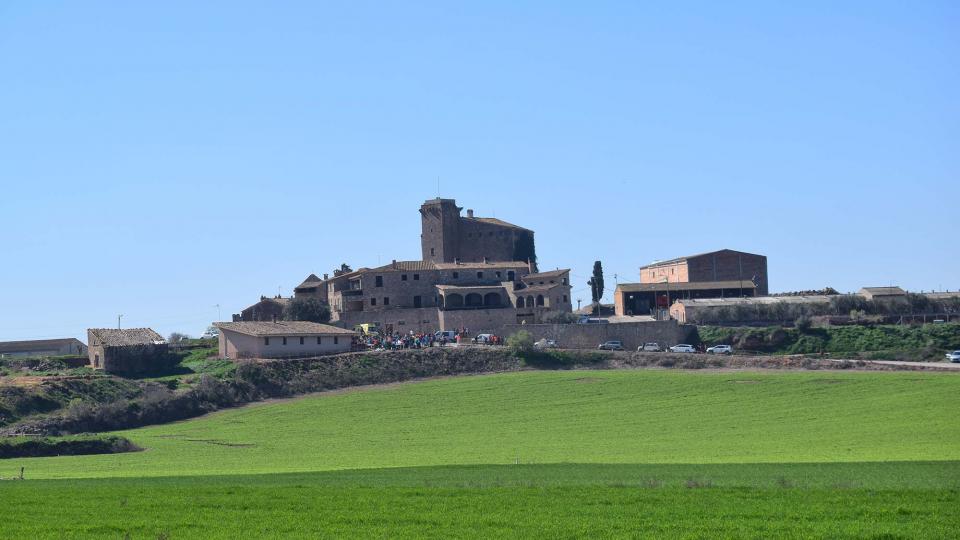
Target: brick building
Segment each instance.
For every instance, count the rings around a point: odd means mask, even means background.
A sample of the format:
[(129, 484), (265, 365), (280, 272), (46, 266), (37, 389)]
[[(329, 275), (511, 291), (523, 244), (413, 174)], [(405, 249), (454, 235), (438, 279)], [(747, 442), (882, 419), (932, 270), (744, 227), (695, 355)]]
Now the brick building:
[(725, 249), (721, 250), (657, 262), (640, 268), (640, 283), (620, 283), (615, 292), (615, 310), (617, 315), (647, 315), (660, 311), (665, 312), (676, 299), (745, 297), (764, 296), (768, 294), (767, 260), (765, 256)]

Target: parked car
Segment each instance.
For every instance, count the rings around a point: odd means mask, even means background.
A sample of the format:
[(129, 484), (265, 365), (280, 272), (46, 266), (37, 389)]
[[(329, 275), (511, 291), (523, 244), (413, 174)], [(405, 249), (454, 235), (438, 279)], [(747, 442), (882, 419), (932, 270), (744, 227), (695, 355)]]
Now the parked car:
[(554, 340), (542, 339), (534, 343), (534, 347), (539, 350), (548, 349), (558, 348), (558, 343)]
[(706, 351), (709, 354), (724, 354), (729, 355), (733, 354), (733, 348), (729, 345), (715, 345), (715, 346), (707, 348)]
[(956, 363), (960, 363), (960, 350), (954, 350), (956, 351), (948, 352), (946, 355), (946, 359), (950, 362)]
[(576, 322), (579, 324), (608, 324), (610, 320), (593, 317), (583, 316)]
[(473, 342), (479, 344), (487, 344), (491, 342), (493, 337), (492, 334), (478, 334), (474, 339), (473, 337)]
[(439, 331), (435, 332), (434, 336), (436, 340), (440, 340), (445, 338), (448, 342), (452, 342), (456, 340), (456, 332), (452, 330), (448, 330), (444, 331)]
[(637, 348), (637, 352), (661, 352), (663, 349), (658, 343), (654, 342), (649, 342), (651, 343), (646, 343)]
[(617, 340), (610, 340), (598, 345), (598, 349), (600, 350), (623, 351), (624, 349), (621, 341)]
[(669, 348), (669, 352), (680, 353), (695, 353), (696, 349), (692, 345), (686, 344), (679, 344)]

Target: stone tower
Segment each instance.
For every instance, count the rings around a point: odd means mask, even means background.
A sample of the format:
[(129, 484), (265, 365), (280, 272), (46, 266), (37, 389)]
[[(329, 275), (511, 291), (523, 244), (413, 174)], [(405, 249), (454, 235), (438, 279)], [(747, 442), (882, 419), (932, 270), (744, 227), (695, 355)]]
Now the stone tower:
[(460, 213), (462, 208), (456, 206), (455, 200), (437, 198), (426, 201), (421, 207), (420, 211), (422, 218), (422, 230), (421, 239), (423, 260), (435, 262), (452, 262), (460, 256), (458, 252), (461, 220)]

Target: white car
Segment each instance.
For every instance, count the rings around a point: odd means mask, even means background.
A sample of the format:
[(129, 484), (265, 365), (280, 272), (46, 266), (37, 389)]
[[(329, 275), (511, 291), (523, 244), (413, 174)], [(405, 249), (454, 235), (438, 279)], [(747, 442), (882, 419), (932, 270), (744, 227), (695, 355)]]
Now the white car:
[(657, 342), (651, 342), (650, 343), (646, 343), (638, 347), (637, 352), (658, 352), (662, 351), (662, 349)]
[(687, 344), (679, 344), (669, 348), (669, 352), (680, 353), (694, 353), (696, 352), (695, 348), (691, 345)]
[(716, 345), (705, 350), (709, 354), (724, 354), (729, 355), (733, 354), (733, 348), (729, 345)]
[(534, 343), (534, 347), (537, 349), (551, 349), (558, 348), (558, 343), (554, 340), (542, 339)]
[(946, 357), (947, 361), (955, 363), (960, 363), (960, 350), (956, 350), (954, 351), (946, 353)]
[(473, 339), (474, 343), (479, 344), (487, 344), (492, 341), (493, 335), (491, 334), (479, 334)]

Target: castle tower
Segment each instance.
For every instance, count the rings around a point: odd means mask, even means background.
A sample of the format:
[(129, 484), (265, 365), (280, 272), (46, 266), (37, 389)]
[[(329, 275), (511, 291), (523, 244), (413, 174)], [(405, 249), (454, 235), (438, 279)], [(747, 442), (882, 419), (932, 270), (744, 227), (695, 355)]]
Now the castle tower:
[(458, 252), (461, 220), (460, 213), (462, 208), (456, 206), (455, 200), (439, 198), (426, 201), (421, 207), (420, 211), (422, 218), (422, 230), (421, 239), (423, 260), (435, 262), (452, 262), (460, 256)]

